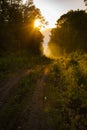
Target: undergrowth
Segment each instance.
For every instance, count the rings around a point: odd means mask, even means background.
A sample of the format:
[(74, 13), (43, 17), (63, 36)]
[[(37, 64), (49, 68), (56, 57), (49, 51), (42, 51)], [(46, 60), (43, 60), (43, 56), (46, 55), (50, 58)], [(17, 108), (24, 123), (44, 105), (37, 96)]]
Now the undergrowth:
[(29, 118), (29, 116), (31, 108), (32, 97), (35, 87), (35, 83), (37, 80), (38, 76), (38, 72), (36, 71), (33, 72), (27, 76), (21, 79), (17, 85), (12, 89), (10, 90), (9, 95), (5, 100), (3, 105), (0, 108), (0, 129), (7, 130), (11, 129), (13, 130), (18, 129), (19, 126), (24, 125), (22, 124), (26, 121), (25, 120)]
[(77, 52), (74, 53), (66, 57), (63, 57), (56, 60), (54, 62), (50, 69), (50, 71), (47, 80), (45, 90), (45, 97), (47, 97), (47, 99), (45, 103), (45, 108), (44, 108), (46, 112), (51, 119), (52, 120), (53, 130), (86, 130), (87, 128), (87, 54), (80, 54)]

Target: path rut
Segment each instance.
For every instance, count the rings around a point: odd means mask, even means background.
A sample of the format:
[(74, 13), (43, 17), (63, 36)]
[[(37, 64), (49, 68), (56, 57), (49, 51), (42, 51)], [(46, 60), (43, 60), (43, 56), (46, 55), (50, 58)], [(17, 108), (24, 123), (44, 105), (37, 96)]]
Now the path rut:
[(0, 106), (2, 106), (5, 100), (9, 94), (10, 90), (16, 85), (21, 78), (26, 76), (35, 70), (32, 69), (28, 69), (15, 76), (11, 78), (5, 83), (2, 85), (1, 84), (0, 93)]
[[(22, 110), (22, 118), (24, 117), (27, 115), (27, 120), (25, 120), (25, 117), (24, 119), (24, 122), (17, 127), (16, 126), (17, 130), (52, 130), (51, 120), (49, 118), (46, 113), (44, 109), (44, 96), (45, 98), (44, 91), (45, 84), (49, 71), (49, 66), (45, 66), (47, 67), (42, 68), (42, 70), (41, 70), (38, 78), (35, 84), (35, 89), (33, 93), (31, 102), (28, 104), (31, 104), (30, 107), (27, 103), (27, 106), (30, 108), (25, 108), (25, 110)], [(3, 106), (3, 104), (6, 98), (9, 94), (9, 92), (14, 86), (15, 88), (15, 86), (21, 78), (26, 76), (36, 70), (34, 69), (31, 69), (27, 70), (21, 73), (19, 77), (19, 75), (9, 80), (0, 90), (0, 95), (1, 93), (0, 100), (1, 106)], [(14, 129), (14, 125), (16, 120), (15, 120), (11, 122), (10, 122), (9, 126), (9, 130), (12, 129)], [(19, 121), (20, 123), (21, 121), (21, 116), (20, 114)], [(30, 112), (28, 112), (28, 109), (30, 109)], [(30, 114), (28, 115), (26, 114)]]
[(36, 86), (36, 88), (33, 94), (31, 107), (31, 111), (29, 117), (29, 118), (25, 124), (24, 123), (23, 130), (52, 130), (50, 121), (49, 120), (44, 110), (44, 91), (45, 83), (49, 70), (47, 66), (44, 70), (44, 72), (42, 73), (37, 81)]

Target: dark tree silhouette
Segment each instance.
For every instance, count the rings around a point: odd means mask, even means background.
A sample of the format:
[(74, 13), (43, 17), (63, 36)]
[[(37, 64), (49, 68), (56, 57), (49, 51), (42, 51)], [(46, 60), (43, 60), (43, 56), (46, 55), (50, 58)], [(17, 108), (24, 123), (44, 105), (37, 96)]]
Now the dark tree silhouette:
[[(0, 50), (6, 51), (6, 49), (8, 50), (12, 48), (19, 49), (23, 49), (28, 50), (31, 54), (30, 50), (32, 50), (32, 53), (39, 54), (40, 54), (41, 40), (42, 42), (43, 37), (41, 33), (39, 28), (37, 29), (34, 28), (34, 22), (36, 18), (42, 19), (41, 20), (44, 25), (46, 23), (44, 18), (41, 14), (41, 13), (39, 9), (35, 7), (32, 0), (30, 0), (23, 5), (22, 2), (22, 0), (0, 0), (0, 26), (1, 30), (0, 35)], [(38, 52), (36, 51), (37, 49), (38, 51)]]
[(66, 14), (62, 15), (58, 21), (57, 20), (56, 28), (52, 29), (51, 34), (51, 38), (49, 43), (49, 47), (52, 51), (56, 51), (54, 50), (55, 48), (53, 47), (60, 48), (61, 51), (69, 53), (78, 49), (82, 49), (87, 52), (87, 13), (84, 11), (83, 10), (79, 11), (80, 10), (74, 11), (72, 10), (70, 11)]
[(87, 0), (84, 0), (86, 7), (87, 5)]

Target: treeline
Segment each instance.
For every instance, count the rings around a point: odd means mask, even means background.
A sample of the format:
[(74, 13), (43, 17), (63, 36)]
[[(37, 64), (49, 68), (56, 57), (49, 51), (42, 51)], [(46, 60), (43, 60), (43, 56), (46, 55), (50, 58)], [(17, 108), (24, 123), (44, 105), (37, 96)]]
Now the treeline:
[(41, 53), (40, 49), (41, 47), (41, 43), (43, 39), (43, 35), (41, 33), (39, 29), (35, 28), (34, 27), (34, 22), (36, 18), (37, 18), (41, 19), (42, 23), (45, 23), (45, 21), (39, 9), (35, 7), (35, 6), (32, 0), (27, 1), (26, 4), (23, 4), (22, 0), (0, 0), (0, 55), (2, 55), (7, 52), (10, 51), (8, 52), (19, 50), (26, 50), (30, 53), (35, 54), (39, 54)]
[(62, 53), (62, 54), (66, 53), (70, 53), (74, 51), (81, 50), (85, 51), (86, 53), (87, 51), (87, 15), (86, 11), (82, 10), (78, 10), (74, 11), (72, 10), (67, 13), (63, 15), (57, 20), (56, 27), (52, 29), (51, 34), (50, 41), (48, 45), (50, 49), (52, 54), (55, 56), (56, 56)]

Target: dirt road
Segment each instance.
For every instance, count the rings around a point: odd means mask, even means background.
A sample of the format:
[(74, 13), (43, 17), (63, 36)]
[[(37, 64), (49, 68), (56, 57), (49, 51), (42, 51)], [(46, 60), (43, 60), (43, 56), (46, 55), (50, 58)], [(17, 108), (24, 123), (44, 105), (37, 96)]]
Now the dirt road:
[[(32, 99), (30, 103), (29, 101), (29, 106), (28, 103), (23, 111), (22, 109), (19, 115), (16, 115), (16, 118), (12, 119), (9, 124), (8, 126), (7, 124), (7, 130), (52, 130), (51, 123), (48, 116), (46, 114), (44, 108), (44, 99), (45, 95), (44, 94), (44, 90), (46, 79), (48, 75), (49, 71), (49, 67), (47, 66), (43, 68), (39, 74), (39, 76), (34, 84), (35, 88), (35, 89), (32, 95)], [(1, 96), (0, 97), (0, 103), (2, 107), (4, 103), (4, 102), (9, 95), (10, 90), (14, 88), (12, 87), (16, 87), (14, 86), (20, 81), (22, 77), (24, 77), (28, 75), (34, 71), (36, 70), (29, 69), (31, 70), (27, 70), (21, 73), (20, 76), (17, 76), (11, 79), (2, 87), (1, 86), (0, 92)], [(29, 110), (30, 112), (27, 111)], [(4, 130), (4, 128), (2, 129)]]
[(49, 71), (48, 67), (46, 67), (43, 72), (44, 73), (40, 74), (39, 79), (37, 79), (36, 88), (33, 94), (31, 108), (31, 110), (29, 118), (25, 124), (24, 123), (23, 130), (52, 130), (51, 127), (50, 121), (49, 121), (47, 116), (46, 115), (45, 111), (44, 110), (44, 96), (45, 98), (44, 92), (45, 82), (47, 75)]
[(10, 80), (9, 78), (7, 82), (0, 85), (0, 106), (2, 106), (5, 100), (9, 94), (10, 90), (19, 82), (21, 78), (26, 76), (32, 72), (34, 70), (32, 69), (28, 69), (22, 72), (19, 73), (21, 74), (18, 74), (13, 77), (10, 78)]

